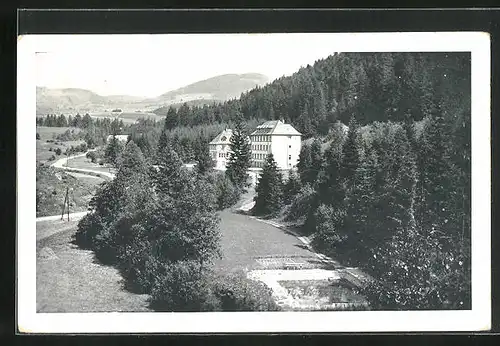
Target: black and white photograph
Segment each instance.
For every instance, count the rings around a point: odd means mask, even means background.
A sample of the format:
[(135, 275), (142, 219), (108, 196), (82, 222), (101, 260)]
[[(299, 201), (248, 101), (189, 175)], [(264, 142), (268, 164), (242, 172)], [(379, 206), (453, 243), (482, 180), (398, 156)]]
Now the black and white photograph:
[(20, 331), (43, 333), (84, 332), (278, 332), (487, 330), (490, 326), (490, 58), (488, 33), (314, 33), (95, 35), (25, 35), (18, 39), (18, 131), (19, 187), (18, 242), (18, 311)]

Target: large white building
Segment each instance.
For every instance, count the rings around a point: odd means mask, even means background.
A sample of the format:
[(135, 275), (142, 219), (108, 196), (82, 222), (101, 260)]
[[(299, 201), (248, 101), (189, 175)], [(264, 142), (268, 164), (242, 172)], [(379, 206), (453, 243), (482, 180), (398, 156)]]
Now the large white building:
[(298, 162), (301, 148), (301, 134), (294, 127), (279, 120), (268, 121), (258, 126), (250, 135), (252, 146), (252, 167), (260, 168), (264, 167), (268, 154), (272, 153), (279, 169), (283, 170), (287, 170), (295, 168)]
[[(279, 169), (283, 170), (287, 170), (295, 168), (298, 162), (301, 146), (301, 134), (289, 124), (285, 124), (283, 121), (275, 120), (273, 121), (268, 121), (258, 126), (250, 135), (251, 148), (252, 156), (251, 167), (258, 170), (264, 167), (268, 154), (272, 153)], [(210, 142), (209, 147), (211, 157), (215, 162), (215, 169), (225, 169), (230, 155), (230, 139), (233, 131), (229, 129), (225, 129)]]

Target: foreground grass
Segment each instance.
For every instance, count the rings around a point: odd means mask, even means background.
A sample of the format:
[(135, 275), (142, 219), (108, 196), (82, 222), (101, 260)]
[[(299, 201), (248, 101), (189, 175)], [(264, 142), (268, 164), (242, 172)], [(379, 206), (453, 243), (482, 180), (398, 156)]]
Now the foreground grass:
[[(37, 312), (114, 312), (137, 311), (151, 311), (148, 307), (148, 296), (133, 294), (123, 289), (122, 278), (117, 269), (99, 264), (95, 259), (92, 251), (83, 250), (72, 244), (72, 237), (76, 230), (76, 221), (66, 223), (66, 228), (60, 224), (56, 225), (52, 222), (41, 223), (37, 224), (37, 241), (36, 296)], [(57, 233), (42, 237), (39, 233), (47, 234), (47, 230), (52, 228), (50, 225), (64, 229)]]

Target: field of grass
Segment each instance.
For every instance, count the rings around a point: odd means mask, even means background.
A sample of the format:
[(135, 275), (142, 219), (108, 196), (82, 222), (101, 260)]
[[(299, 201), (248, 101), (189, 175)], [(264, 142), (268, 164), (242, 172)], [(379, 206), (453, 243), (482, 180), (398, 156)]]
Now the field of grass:
[[(75, 222), (66, 223), (66, 229), (62, 231), (37, 240), (36, 251), (37, 256), (36, 279), (36, 298), (37, 312), (49, 313), (54, 312), (100, 312), (151, 311), (148, 307), (148, 296), (130, 293), (123, 288), (122, 278), (117, 269), (109, 266), (100, 265), (95, 259), (92, 251), (80, 249), (72, 243), (72, 238), (76, 230)], [(54, 221), (47, 221), (48, 226), (38, 225), (43, 222), (37, 223), (37, 237), (40, 229), (53, 227)], [(61, 223), (65, 222), (55, 221)]]
[(43, 216), (56, 215), (62, 212), (62, 208), (66, 192), (66, 187), (70, 187), (70, 212), (78, 212), (87, 210), (88, 205), (98, 186), (103, 180), (98, 178), (94, 179), (88, 179), (82, 180), (66, 173), (50, 167), (42, 167), (38, 166), (36, 174), (37, 178), (36, 183), (36, 189), (37, 207), (36, 216), (39, 217)]
[(116, 118), (120, 120), (123, 120), (124, 123), (135, 123), (138, 119), (143, 118), (149, 118), (157, 120), (161, 120), (163, 118), (153, 113), (137, 112), (124, 112), (117, 116), (109, 112), (100, 112), (98, 113), (92, 113), (91, 116), (95, 118), (108, 118), (112, 119)]
[(299, 258), (304, 262), (313, 264), (319, 261), (317, 257), (305, 247), (295, 236), (268, 224), (246, 215), (236, 214), (228, 210), (220, 212), (221, 220), (220, 229), (222, 237), (221, 244), (223, 254), (223, 258), (216, 261), (215, 266), (216, 270), (223, 273), (232, 272), (238, 270), (245, 270), (262, 269), (263, 263), (262, 259), (268, 259), (272, 257), (276, 261), (282, 261), (282, 259)]
[[(56, 160), (64, 156), (65, 151), (72, 146), (76, 146), (85, 142), (83, 140), (73, 141), (59, 141), (54, 138), (58, 135), (62, 134), (69, 129), (69, 130), (80, 131), (80, 129), (67, 127), (49, 127), (37, 126), (36, 132), (40, 135), (40, 139), (36, 141), (36, 157), (37, 163), (46, 163), (53, 155)], [(56, 148), (60, 148), (62, 153), (58, 156), (55, 152)], [(52, 142), (46, 142), (48, 141), (54, 141)]]

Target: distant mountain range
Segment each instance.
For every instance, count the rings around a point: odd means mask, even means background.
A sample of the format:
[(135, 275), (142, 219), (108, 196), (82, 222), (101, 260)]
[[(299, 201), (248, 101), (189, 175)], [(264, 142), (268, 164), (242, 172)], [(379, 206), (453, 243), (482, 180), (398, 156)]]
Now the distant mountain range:
[(36, 100), (36, 107), (37, 115), (43, 115), (51, 113), (92, 113), (110, 111), (115, 108), (119, 108), (125, 111), (134, 111), (149, 112), (163, 106), (178, 105), (184, 103), (201, 105), (207, 103), (219, 102), (238, 97), (244, 92), (267, 83), (269, 79), (265, 75), (254, 73), (245, 74), (229, 74), (221, 75), (197, 82), (178, 89), (167, 92), (155, 98), (146, 98), (124, 95), (101, 96), (89, 90), (73, 88), (57, 89), (51, 89), (44, 87), (37, 87)]

